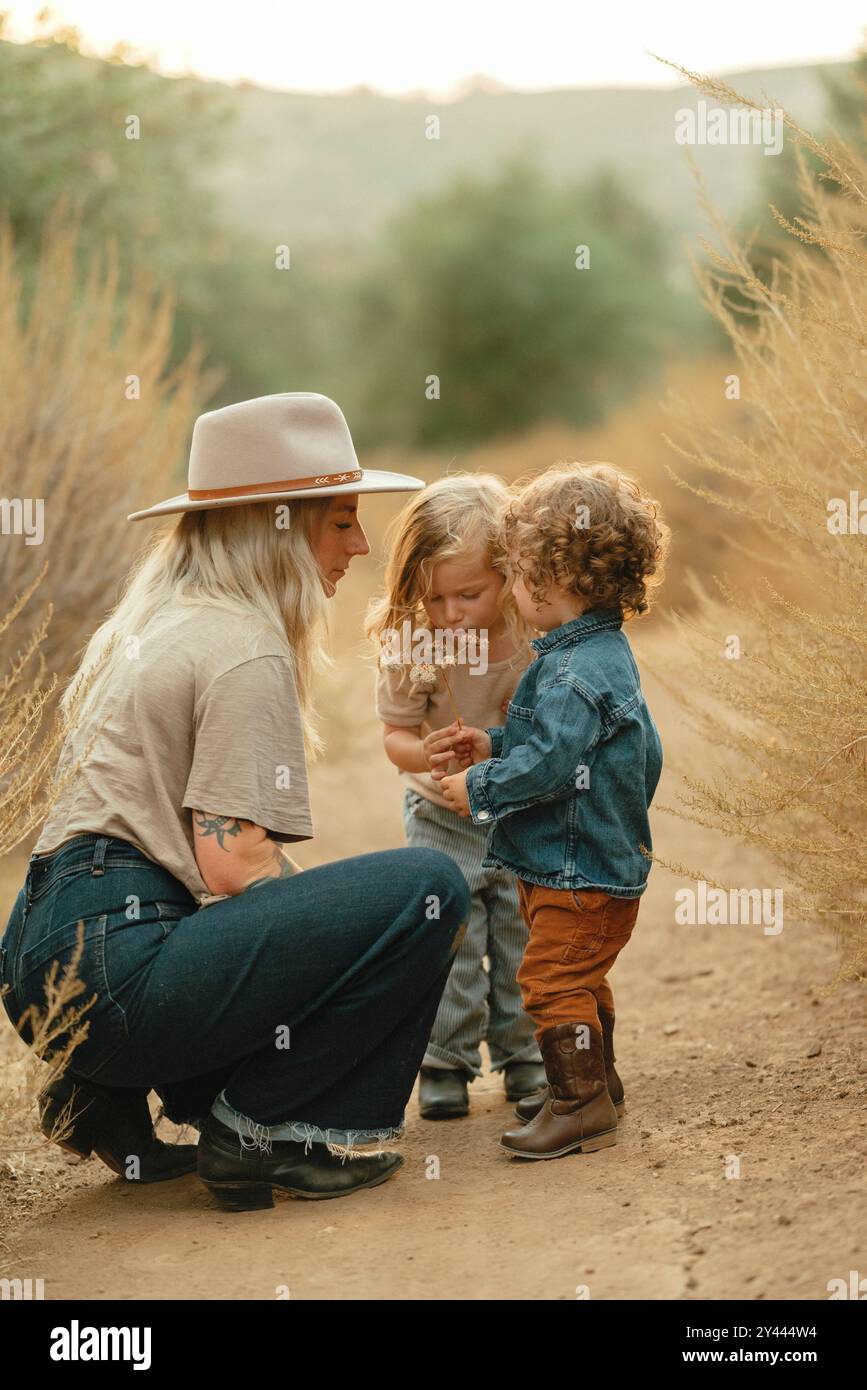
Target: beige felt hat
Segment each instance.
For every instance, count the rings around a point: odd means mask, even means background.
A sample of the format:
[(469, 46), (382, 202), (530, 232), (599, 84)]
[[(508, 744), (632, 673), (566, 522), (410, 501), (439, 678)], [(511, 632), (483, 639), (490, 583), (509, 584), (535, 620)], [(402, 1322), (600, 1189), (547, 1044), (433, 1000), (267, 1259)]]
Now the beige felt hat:
[(335, 401), (316, 392), (288, 392), (246, 400), (200, 415), (194, 424), (189, 463), (187, 492), (126, 516), (129, 521), (186, 511), (238, 505), (260, 501), (345, 494), (420, 490), (425, 481), (409, 475), (360, 468), (346, 419)]

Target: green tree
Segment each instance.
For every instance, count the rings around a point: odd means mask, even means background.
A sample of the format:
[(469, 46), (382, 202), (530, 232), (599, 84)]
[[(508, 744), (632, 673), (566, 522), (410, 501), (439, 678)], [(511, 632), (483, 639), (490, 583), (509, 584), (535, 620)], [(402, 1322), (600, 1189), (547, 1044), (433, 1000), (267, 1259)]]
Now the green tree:
[[(583, 184), (563, 189), (551, 185), (525, 155), (510, 159), (490, 182), (459, 175), (444, 191), (418, 201), (393, 222), (361, 288), (353, 340), (363, 351), (362, 414), (379, 436), (421, 446), (475, 440), (522, 428), (543, 417), (582, 423), (591, 422), (654, 375), (669, 348), (684, 334), (700, 333), (692, 305), (672, 288), (667, 272), (665, 240), (656, 224), (609, 170), (600, 171)], [(429, 377), (439, 377), (441, 399), (427, 399), (424, 385)], [(589, 268), (576, 269), (576, 247), (589, 247)]]

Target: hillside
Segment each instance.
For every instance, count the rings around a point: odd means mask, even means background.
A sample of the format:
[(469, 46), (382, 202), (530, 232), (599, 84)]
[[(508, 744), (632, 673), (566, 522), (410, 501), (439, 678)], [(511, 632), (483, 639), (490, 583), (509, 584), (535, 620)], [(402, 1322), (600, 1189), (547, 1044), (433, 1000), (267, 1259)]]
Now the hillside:
[[(535, 93), (477, 90), (448, 105), (422, 97), (395, 99), (360, 89), (349, 94), (315, 95), (272, 92), (247, 86), (223, 90), (236, 109), (236, 124), (221, 164), (210, 171), (209, 179), (220, 194), (227, 218), (257, 230), (269, 244), (306, 231), (345, 236), (347, 226), (365, 235), (411, 196), (433, 191), (458, 169), (483, 174), (511, 150), (522, 149), (556, 179), (577, 180), (601, 165), (615, 168), (653, 212), (673, 227), (691, 236), (701, 221), (684, 149), (674, 141), (675, 111), (699, 99), (687, 85), (660, 91), (649, 89), (582, 89)], [(728, 78), (739, 92), (761, 99), (764, 91), (813, 130), (821, 126), (827, 105), (822, 72), (844, 79), (849, 63), (737, 73)], [(694, 149), (711, 196), (726, 213), (736, 214), (753, 193), (767, 158), (759, 148), (702, 146)], [(442, 137), (437, 141), (424, 138), (424, 120), (429, 114), (440, 115)]]
[[(334, 238), (346, 245), (347, 229), (360, 238), (371, 235), (387, 217), (413, 197), (438, 190), (457, 170), (487, 176), (507, 154), (521, 150), (556, 181), (578, 180), (599, 167), (611, 167), (662, 221), (678, 233), (693, 236), (702, 222), (684, 148), (675, 143), (675, 111), (700, 99), (687, 84), (665, 89), (609, 88), (530, 92), (503, 91), (484, 79), (468, 83), (466, 93), (448, 104), (420, 94), (396, 99), (361, 87), (345, 93), (313, 94), (267, 90), (245, 82), (233, 86), (187, 78), (167, 78), (143, 68), (136, 70), (143, 109), (181, 110), (186, 88), (191, 106), (226, 110), (228, 121), (214, 125), (213, 149), (197, 165), (202, 186), (217, 193), (225, 224), (254, 232), (268, 247), (298, 237)], [(739, 72), (727, 77), (740, 92), (786, 106), (808, 129), (820, 130), (828, 105), (823, 76), (843, 82), (855, 64), (833, 63)], [(736, 146), (694, 147), (712, 199), (729, 215), (735, 215), (749, 202), (767, 159), (760, 148)], [(95, 92), (114, 63), (47, 46), (39, 59), (50, 85)], [(10, 94), (20, 73), (37, 56), (33, 46), (0, 41), (0, 72)], [(91, 150), (99, 169), (116, 159), (126, 108), (99, 150)], [(441, 119), (440, 139), (425, 139), (425, 119), (433, 113)], [(77, 117), (71, 112), (67, 135), (74, 138)]]

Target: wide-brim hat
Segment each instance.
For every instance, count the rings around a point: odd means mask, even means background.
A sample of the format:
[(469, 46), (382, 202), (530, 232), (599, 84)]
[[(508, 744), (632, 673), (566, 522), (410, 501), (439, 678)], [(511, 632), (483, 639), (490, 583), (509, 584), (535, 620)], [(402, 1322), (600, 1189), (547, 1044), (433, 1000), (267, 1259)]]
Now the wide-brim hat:
[(409, 475), (361, 468), (344, 415), (334, 400), (315, 392), (287, 392), (246, 400), (200, 415), (194, 425), (189, 462), (188, 491), (127, 515), (129, 521), (181, 512), (240, 505), (262, 501), (362, 493), (416, 491), (426, 486), (423, 480)]

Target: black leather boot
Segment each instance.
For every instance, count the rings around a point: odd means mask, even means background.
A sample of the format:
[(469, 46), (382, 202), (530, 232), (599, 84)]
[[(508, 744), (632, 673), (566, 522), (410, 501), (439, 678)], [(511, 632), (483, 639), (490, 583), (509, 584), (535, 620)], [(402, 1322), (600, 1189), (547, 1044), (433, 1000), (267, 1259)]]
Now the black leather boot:
[[(603, 1037), (603, 1049), (605, 1062), (607, 1087), (619, 1119), (625, 1112), (625, 1105), (623, 1084), (614, 1066), (614, 1057), (613, 1039), (615, 1016), (599, 1007), (598, 1011)], [(521, 1123), (527, 1123), (535, 1117), (551, 1094), (549, 1088), (546, 1084), (542, 1089), (520, 1101), (515, 1110), (516, 1116)]]
[(419, 1074), (419, 1105), (421, 1118), (432, 1120), (465, 1117), (469, 1112), (468, 1083), (467, 1073), (459, 1069), (428, 1067), (421, 1067)]
[(508, 1101), (519, 1101), (528, 1096), (535, 1096), (546, 1084), (545, 1069), (541, 1062), (524, 1062), (509, 1063), (503, 1068), (505, 1096)]
[(232, 1211), (273, 1208), (273, 1186), (295, 1197), (311, 1200), (336, 1198), (383, 1183), (404, 1163), (403, 1156), (395, 1153), (368, 1154), (344, 1158), (331, 1152), (324, 1143), (314, 1142), (308, 1149), (303, 1141), (272, 1140), (270, 1151), (242, 1146), (239, 1133), (209, 1113), (199, 1137), (197, 1170), (200, 1179), (223, 1208)]
[[(66, 1150), (84, 1159), (95, 1153), (115, 1173), (126, 1181), (148, 1183), (171, 1179), (196, 1170), (196, 1145), (169, 1145), (155, 1137), (145, 1089), (109, 1088), (90, 1081), (73, 1079), (68, 1073), (50, 1083), (40, 1094), (38, 1101), (41, 1132)], [(138, 1159), (138, 1177), (127, 1176), (131, 1158)]]

